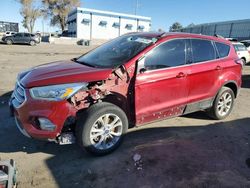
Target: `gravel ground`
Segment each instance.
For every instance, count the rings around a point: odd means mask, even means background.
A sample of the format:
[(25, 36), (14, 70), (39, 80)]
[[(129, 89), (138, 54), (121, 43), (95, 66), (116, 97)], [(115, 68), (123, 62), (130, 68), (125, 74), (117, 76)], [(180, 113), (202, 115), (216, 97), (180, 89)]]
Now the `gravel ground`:
[[(8, 159), (12, 158), (17, 162), (19, 187), (23, 188), (32, 187), (108, 187), (132, 187), (148, 188), (163, 187), (225, 187), (250, 187), (250, 146), (250, 65), (244, 68), (243, 81), (243, 87), (231, 115), (225, 121), (215, 121), (208, 118), (204, 112), (200, 112), (151, 124), (138, 128), (134, 128), (130, 130), (124, 142), (118, 150), (108, 156), (100, 157), (94, 157), (83, 151), (75, 145), (60, 146), (52, 143), (43, 142), (26, 138), (20, 134), (15, 126), (13, 119), (9, 115), (7, 101), (14, 86), (17, 73), (33, 66), (57, 60), (68, 59), (78, 56), (91, 49), (81, 46), (39, 44), (34, 47), (22, 45), (0, 45), (0, 152), (1, 159)], [(135, 163), (134, 159), (135, 155), (141, 159)]]

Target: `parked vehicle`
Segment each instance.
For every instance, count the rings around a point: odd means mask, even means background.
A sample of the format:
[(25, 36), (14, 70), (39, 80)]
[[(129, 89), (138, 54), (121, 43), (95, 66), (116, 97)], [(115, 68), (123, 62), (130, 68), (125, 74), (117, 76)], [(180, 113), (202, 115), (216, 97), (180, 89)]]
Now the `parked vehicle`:
[(234, 105), (235, 99), (238, 95), (241, 84), (242, 61), (238, 57), (231, 43), (227, 40), (209, 36), (181, 33), (132, 33), (117, 38), (81, 56), (70, 61), (60, 61), (39, 66), (21, 73), (18, 76), (16, 86), (10, 100), (10, 108), (13, 113), (18, 129), (26, 136), (39, 139), (54, 141), (60, 144), (73, 143), (75, 139), (81, 147), (96, 155), (104, 155), (116, 149), (120, 144), (128, 128), (132, 126), (138, 126), (151, 122), (194, 112), (204, 110), (213, 118), (218, 120), (226, 118), (231, 112)]
[(3, 36), (10, 36), (16, 34), (18, 32), (8, 31), (6, 32), (5, 32)]
[(227, 40), (232, 42), (236, 42), (239, 41), (235, 38), (224, 38)]
[(246, 40), (242, 41), (239, 41), (244, 44), (249, 52), (250, 52), (250, 40)]
[(15, 34), (10, 36), (6, 36), (2, 38), (2, 41), (9, 45), (14, 44), (31, 44), (29, 45), (33, 46), (39, 43), (40, 42), (39, 37), (33, 34), (29, 33), (17, 33)]
[(250, 51), (248, 51), (245, 45), (239, 42), (235, 43), (233, 43), (233, 45), (236, 51), (239, 58), (242, 59), (244, 65), (250, 62)]

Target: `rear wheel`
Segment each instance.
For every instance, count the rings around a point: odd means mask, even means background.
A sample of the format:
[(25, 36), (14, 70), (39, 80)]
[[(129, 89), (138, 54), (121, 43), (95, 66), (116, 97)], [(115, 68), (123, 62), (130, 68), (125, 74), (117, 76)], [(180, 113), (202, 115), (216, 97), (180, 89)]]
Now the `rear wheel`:
[(246, 65), (246, 61), (243, 57), (241, 60), (242, 60), (243, 65)]
[(207, 111), (209, 116), (213, 118), (214, 119), (218, 120), (225, 119), (231, 112), (233, 108), (235, 96), (233, 91), (230, 88), (226, 87), (222, 87), (222, 88), (217, 95), (213, 103), (213, 106), (208, 110)]
[(113, 151), (120, 145), (125, 134), (128, 128), (128, 121), (125, 113), (118, 107), (110, 103), (103, 102), (101, 103), (97, 103), (90, 107), (87, 111), (83, 113), (77, 122), (76, 133), (78, 144), (89, 152), (96, 155), (104, 155), (109, 153)]
[(8, 45), (12, 45), (13, 42), (11, 41), (13, 40), (7, 39), (6, 42)]

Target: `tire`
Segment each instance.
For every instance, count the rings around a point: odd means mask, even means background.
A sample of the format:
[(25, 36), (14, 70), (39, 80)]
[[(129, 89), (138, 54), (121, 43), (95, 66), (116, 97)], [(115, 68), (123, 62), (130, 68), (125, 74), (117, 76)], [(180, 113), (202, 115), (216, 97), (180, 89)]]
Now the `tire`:
[(29, 44), (32, 46), (36, 45), (36, 42), (32, 40), (31, 40)]
[(13, 42), (11, 41), (13, 40), (7, 39), (6, 42), (7, 45), (12, 45)]
[[(121, 143), (125, 134), (126, 134), (128, 127), (128, 122), (127, 117), (123, 110), (116, 106), (110, 103), (105, 102), (101, 102), (93, 105), (86, 110), (85, 112), (81, 113), (76, 125), (76, 133), (77, 143), (83, 148), (89, 152), (95, 155), (104, 155), (109, 153), (115, 150)], [(112, 129), (112, 123), (115, 124)]]
[(241, 59), (243, 63), (243, 66), (247, 65), (246, 64), (246, 60), (243, 58)]
[(231, 88), (226, 87), (222, 87), (218, 94), (217, 95), (213, 103), (213, 106), (209, 109), (207, 111), (208, 115), (212, 118), (216, 120), (221, 120), (226, 118), (231, 112), (233, 108), (235, 97), (234, 93)]

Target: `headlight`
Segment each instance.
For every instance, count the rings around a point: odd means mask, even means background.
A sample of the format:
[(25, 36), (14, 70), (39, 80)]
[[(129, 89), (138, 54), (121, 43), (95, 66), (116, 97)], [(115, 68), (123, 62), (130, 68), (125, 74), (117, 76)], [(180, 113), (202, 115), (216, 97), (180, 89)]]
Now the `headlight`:
[(88, 83), (73, 83), (71, 84), (66, 84), (47, 86), (41, 87), (37, 87), (30, 89), (30, 93), (32, 97), (32, 98), (36, 99), (45, 100), (55, 101), (59, 101), (70, 98), (72, 96), (78, 91), (81, 89), (83, 89), (87, 90), (87, 87)]

